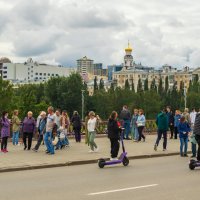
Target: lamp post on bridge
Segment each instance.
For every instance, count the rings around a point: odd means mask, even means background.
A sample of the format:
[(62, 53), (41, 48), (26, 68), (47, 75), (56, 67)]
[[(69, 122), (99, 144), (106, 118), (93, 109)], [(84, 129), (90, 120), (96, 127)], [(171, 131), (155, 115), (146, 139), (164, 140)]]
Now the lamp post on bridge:
[(84, 119), (84, 94), (85, 90), (81, 90), (82, 94), (82, 122)]

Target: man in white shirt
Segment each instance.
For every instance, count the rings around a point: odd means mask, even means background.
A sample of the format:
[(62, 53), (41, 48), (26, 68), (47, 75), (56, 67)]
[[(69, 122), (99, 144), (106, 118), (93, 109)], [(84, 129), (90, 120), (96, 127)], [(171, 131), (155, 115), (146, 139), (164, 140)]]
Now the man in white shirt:
[(54, 147), (52, 143), (52, 132), (55, 125), (55, 119), (54, 110), (52, 106), (51, 106), (49, 107), (48, 108), (48, 113), (46, 127), (46, 132), (44, 138), (45, 144), (47, 148), (46, 153), (51, 154), (49, 155), (53, 155), (55, 153), (54, 151)]

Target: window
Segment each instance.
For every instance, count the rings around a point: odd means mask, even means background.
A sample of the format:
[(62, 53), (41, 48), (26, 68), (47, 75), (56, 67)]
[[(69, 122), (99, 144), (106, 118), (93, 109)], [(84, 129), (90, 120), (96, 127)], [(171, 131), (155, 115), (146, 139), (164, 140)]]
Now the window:
[(38, 73), (35, 73), (35, 75), (38, 75)]
[(33, 73), (33, 70), (30, 72)]
[(42, 73), (39, 74), (42, 75)]
[(50, 76), (50, 73), (48, 73), (48, 76)]
[(33, 66), (30, 67), (33, 68)]
[(3, 69), (7, 69), (7, 66), (4, 66)]
[(46, 73), (45, 73), (42, 75), (46, 76)]
[(35, 77), (36, 81), (38, 78), (39, 77)]
[(7, 71), (3, 71), (4, 74), (7, 74)]
[(51, 75), (54, 76), (54, 74)]
[(3, 78), (7, 78), (7, 76), (3, 76)]
[(30, 74), (28, 71), (28, 76)]
[(30, 76), (33, 77), (33, 75)]
[(57, 73), (56, 76), (59, 76)]

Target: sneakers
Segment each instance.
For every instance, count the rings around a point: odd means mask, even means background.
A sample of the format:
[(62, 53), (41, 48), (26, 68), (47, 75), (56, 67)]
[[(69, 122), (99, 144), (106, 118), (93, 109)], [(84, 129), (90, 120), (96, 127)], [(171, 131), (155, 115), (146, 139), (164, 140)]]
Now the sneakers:
[(32, 150), (36, 152), (38, 151), (38, 149), (37, 151), (34, 147)]
[(163, 149), (163, 151), (166, 151), (168, 149)]
[(95, 152), (94, 151), (90, 149), (88, 152), (91, 153)]
[(157, 151), (157, 145), (155, 143), (154, 148), (154, 150)]
[(94, 149), (94, 152), (99, 152), (99, 148), (98, 147)]

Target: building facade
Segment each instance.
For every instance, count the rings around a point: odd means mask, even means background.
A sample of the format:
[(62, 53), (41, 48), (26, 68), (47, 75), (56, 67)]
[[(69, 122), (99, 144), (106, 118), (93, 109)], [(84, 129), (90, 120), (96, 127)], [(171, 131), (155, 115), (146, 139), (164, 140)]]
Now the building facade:
[(136, 92), (137, 90), (139, 80), (141, 80), (143, 86), (146, 79), (148, 79), (148, 87), (150, 88), (152, 82), (154, 79), (157, 86), (158, 86), (161, 78), (163, 87), (165, 86), (165, 81), (167, 76), (168, 77), (169, 87), (171, 90), (175, 83), (177, 88), (179, 91), (181, 83), (183, 83), (185, 88), (188, 89), (190, 81), (193, 79), (193, 75), (194, 73), (198, 74), (199, 71), (200, 73), (200, 69), (195, 71), (194, 71), (188, 68), (190, 67), (185, 67), (181, 70), (177, 70), (177, 68), (173, 68), (173, 67), (168, 65), (164, 65), (161, 69), (155, 69), (151, 67), (143, 66), (141, 63), (137, 64), (134, 62), (132, 54), (132, 49), (128, 43), (128, 47), (125, 50), (124, 62), (122, 70), (118, 71), (112, 72), (112, 79), (115, 84), (119, 87), (124, 88), (126, 80), (128, 80), (129, 84), (130, 85), (134, 84), (134, 88)]
[(77, 71), (83, 76), (84, 76), (88, 73), (94, 74), (94, 67), (93, 63), (94, 61), (90, 59), (85, 56), (82, 58), (77, 60)]
[(74, 68), (69, 68), (61, 66), (50, 65), (41, 63), (35, 62), (30, 58), (24, 63), (3, 63), (2, 68), (2, 78), (5, 80), (9, 80), (13, 82), (14, 83), (22, 83), (39, 82), (43, 82), (48, 80), (49, 78), (53, 77), (64, 76), (66, 77), (70, 75), (70, 73), (74, 72), (77, 70)]

